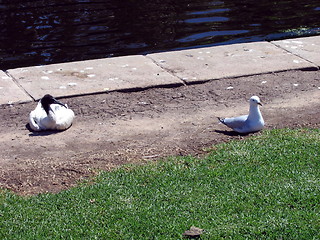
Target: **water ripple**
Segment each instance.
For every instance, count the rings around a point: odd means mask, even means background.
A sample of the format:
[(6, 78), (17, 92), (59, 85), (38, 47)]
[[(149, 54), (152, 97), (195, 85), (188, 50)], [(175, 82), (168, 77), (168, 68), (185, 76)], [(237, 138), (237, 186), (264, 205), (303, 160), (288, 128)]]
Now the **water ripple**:
[(231, 30), (227, 31), (212, 31), (199, 33), (191, 35), (181, 39), (179, 39), (176, 41), (183, 42), (192, 42), (200, 39), (204, 39), (210, 37), (222, 36), (226, 36), (237, 35), (247, 33), (250, 31), (248, 30)]
[(137, 1), (127, 0), (72, 0), (68, 1), (54, 0), (0, 0), (0, 69), (5, 69), (25, 66), (72, 61), (76, 61), (97, 58), (164, 51), (234, 43), (260, 40), (266, 40), (312, 34), (319, 34), (320, 22), (320, 11), (319, 0), (266, 0), (254, 2), (247, 0), (238, 1), (234, 0), (183, 0), (179, 1), (165, 0), (141, 0)]
[(186, 23), (197, 23), (214, 22), (224, 22), (229, 20), (229, 18), (225, 17), (204, 17), (200, 18), (194, 18), (185, 20)]
[(223, 9), (211, 9), (202, 11), (198, 11), (187, 13), (189, 15), (203, 15), (215, 13), (223, 13), (231, 10), (229, 8), (225, 8)]

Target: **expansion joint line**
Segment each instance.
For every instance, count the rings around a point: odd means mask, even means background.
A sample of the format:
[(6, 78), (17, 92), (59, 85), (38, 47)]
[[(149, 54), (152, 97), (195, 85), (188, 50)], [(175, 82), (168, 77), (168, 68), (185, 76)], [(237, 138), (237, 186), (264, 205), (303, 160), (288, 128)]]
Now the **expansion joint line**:
[(153, 59), (152, 58), (147, 56), (148, 55), (143, 56), (151, 60), (155, 65), (159, 67), (166, 72), (171, 75), (179, 79), (184, 86), (188, 86), (187, 85), (186, 81), (176, 75), (171, 71), (167, 71), (169, 70), (165, 68), (159, 64)]
[(10, 73), (6, 70), (4, 71), (7, 76), (11, 78), (16, 85), (24, 92), (34, 101), (36, 101), (36, 99), (25, 89), (23, 87)]
[(309, 70), (319, 70), (320, 68), (318, 65), (313, 62), (303, 57), (288, 50), (270, 41), (268, 42), (274, 45), (274, 46), (283, 50), (295, 56), (308, 62), (314, 66), (314, 67)]

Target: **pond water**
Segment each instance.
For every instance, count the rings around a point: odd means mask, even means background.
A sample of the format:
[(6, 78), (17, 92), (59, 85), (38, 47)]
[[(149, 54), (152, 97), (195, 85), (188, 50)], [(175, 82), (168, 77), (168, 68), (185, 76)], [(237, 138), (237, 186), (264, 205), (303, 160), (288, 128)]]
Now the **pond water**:
[(144, 54), (154, 52), (254, 41), (279, 39), (281, 38), (320, 34), (320, 0), (262, 0), (258, 1), (248, 0), (229, 0), (221, 1), (199, 0), (38, 0), (0, 0), (0, 69), (91, 59), (134, 54)]

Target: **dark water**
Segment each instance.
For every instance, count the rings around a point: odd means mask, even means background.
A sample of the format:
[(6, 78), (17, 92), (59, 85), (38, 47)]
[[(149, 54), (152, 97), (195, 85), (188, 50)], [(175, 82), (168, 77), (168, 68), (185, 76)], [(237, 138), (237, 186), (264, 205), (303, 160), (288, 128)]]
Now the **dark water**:
[(311, 35), (320, 33), (320, 0), (281, 0), (277, 1), (267, 0), (229, 0), (221, 1), (199, 0), (39, 0), (0, 0), (0, 69), (5, 69), (26, 66), (100, 58), (123, 55), (138, 54), (178, 49), (253, 41), (278, 39), (285, 37), (293, 37), (306, 34)]

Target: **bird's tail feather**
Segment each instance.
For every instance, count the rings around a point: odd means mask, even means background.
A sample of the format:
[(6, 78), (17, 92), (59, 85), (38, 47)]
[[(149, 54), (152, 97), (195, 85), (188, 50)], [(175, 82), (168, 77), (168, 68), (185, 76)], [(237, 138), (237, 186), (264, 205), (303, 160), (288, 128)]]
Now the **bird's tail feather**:
[(223, 123), (224, 123), (224, 118), (217, 117), (220, 122)]
[(41, 129), (37, 122), (35, 120), (31, 115), (29, 118), (29, 124), (30, 128), (34, 131), (40, 131)]

